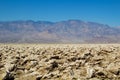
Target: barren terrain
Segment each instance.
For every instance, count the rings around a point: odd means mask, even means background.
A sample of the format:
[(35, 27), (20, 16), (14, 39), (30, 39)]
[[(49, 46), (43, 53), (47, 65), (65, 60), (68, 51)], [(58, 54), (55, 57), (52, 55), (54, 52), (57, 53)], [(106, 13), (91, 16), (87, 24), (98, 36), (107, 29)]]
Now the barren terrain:
[(0, 44), (0, 80), (120, 80), (120, 45), (118, 44)]

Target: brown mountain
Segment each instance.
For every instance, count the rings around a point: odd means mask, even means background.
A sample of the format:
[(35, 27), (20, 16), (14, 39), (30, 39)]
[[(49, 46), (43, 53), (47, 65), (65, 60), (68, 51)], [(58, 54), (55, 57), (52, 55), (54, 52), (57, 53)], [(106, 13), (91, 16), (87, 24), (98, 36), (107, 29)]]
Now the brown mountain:
[(119, 43), (120, 41), (120, 28), (117, 28), (111, 27), (107, 25), (97, 23), (93, 22), (86, 22), (78, 20), (72, 20), (57, 22), (39, 21), (35, 21), (29, 20), (27, 21), (18, 21), (4, 22), (0, 22), (0, 43)]

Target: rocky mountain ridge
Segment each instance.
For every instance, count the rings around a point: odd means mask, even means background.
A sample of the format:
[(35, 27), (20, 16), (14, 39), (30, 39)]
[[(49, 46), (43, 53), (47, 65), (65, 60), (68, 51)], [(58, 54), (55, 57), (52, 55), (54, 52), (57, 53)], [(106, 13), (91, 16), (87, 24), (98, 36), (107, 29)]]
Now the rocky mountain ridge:
[(26, 21), (12, 21), (0, 22), (0, 43), (119, 43), (120, 41), (120, 28), (117, 28), (111, 27), (107, 25), (97, 23), (93, 22), (86, 22), (79, 20), (72, 20), (56, 22), (40, 21), (35, 21), (30, 20)]

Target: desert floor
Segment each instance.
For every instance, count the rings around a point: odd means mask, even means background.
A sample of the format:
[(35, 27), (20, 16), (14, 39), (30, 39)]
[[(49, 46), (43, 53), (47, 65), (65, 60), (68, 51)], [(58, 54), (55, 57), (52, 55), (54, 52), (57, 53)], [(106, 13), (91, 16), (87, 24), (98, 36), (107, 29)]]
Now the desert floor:
[(120, 44), (0, 44), (0, 80), (120, 80)]

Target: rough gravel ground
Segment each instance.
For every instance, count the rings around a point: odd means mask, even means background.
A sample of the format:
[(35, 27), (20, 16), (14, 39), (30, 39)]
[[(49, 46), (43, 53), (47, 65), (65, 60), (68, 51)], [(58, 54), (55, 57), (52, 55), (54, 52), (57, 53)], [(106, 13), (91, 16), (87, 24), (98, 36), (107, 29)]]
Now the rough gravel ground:
[(118, 44), (0, 44), (0, 80), (120, 80), (120, 45)]

